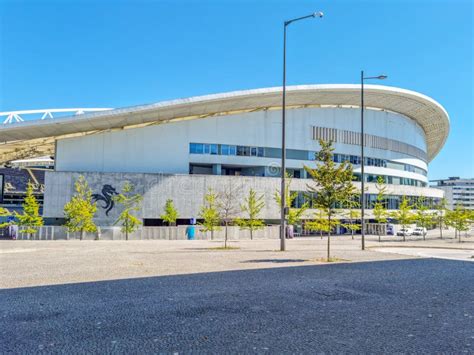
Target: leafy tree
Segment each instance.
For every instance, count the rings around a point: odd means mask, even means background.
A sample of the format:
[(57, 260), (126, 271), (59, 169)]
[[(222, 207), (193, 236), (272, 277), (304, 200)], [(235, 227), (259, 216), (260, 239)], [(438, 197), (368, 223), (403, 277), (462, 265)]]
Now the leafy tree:
[(163, 214), (159, 217), (169, 224), (169, 226), (174, 225), (176, 225), (176, 221), (179, 216), (177, 209), (175, 207), (172, 199), (167, 199), (164, 209), (164, 214)]
[(446, 221), (447, 206), (447, 202), (446, 198), (443, 197), (435, 207), (436, 211), (436, 217), (439, 227), (440, 234), (440, 238), (443, 239), (443, 233), (442, 231)]
[(361, 230), (361, 224), (356, 222), (361, 218), (361, 217), (359, 197), (361, 196), (358, 192), (346, 205), (348, 209), (348, 211), (346, 214), (347, 218), (350, 222), (345, 224), (343, 226), (351, 231), (351, 237), (353, 241), (354, 237), (354, 233), (360, 230)]
[(472, 221), (471, 217), (471, 212), (466, 209), (464, 209), (461, 205), (457, 205), (453, 211), (447, 211), (446, 220), (446, 225), (453, 227), (455, 230), (455, 238), (458, 237), (459, 244), (461, 242), (461, 232), (469, 230), (470, 225)]
[(388, 213), (386, 207), (386, 195), (385, 197), (387, 186), (386, 188), (384, 177), (378, 176), (376, 185), (375, 186), (378, 192), (374, 206), (373, 211), (374, 218), (378, 224), (378, 229), (377, 227), (379, 243), (381, 240), (381, 229), (382, 225), (387, 223)]
[[(398, 221), (398, 223), (402, 225), (402, 228), (404, 228), (413, 221), (413, 216), (412, 212), (411, 212), (413, 208), (409, 203), (408, 199), (404, 195), (397, 211), (392, 212), (391, 216)], [(407, 241), (406, 240), (405, 232), (403, 236), (403, 241)]]
[(20, 233), (27, 234), (30, 239), (32, 234), (36, 233), (39, 227), (43, 226), (43, 219), (39, 213), (39, 205), (33, 193), (33, 184), (29, 181), (27, 186), (26, 195), (24, 202), (22, 205), (23, 209), (23, 213), (15, 213), (18, 220), (18, 225), (26, 228), (20, 231)]
[(227, 249), (228, 239), (228, 226), (233, 220), (239, 212), (239, 207), (236, 202), (238, 194), (240, 196), (239, 189), (234, 185), (230, 183), (218, 194), (217, 205), (219, 212), (221, 218), (224, 223), (225, 227), (224, 240), (224, 248)]
[[(288, 213), (287, 217), (287, 221), (288, 225), (294, 225), (298, 224), (301, 220), (305, 212), (309, 208), (309, 204), (306, 200), (300, 208), (292, 208), (290, 207)], [(285, 200), (288, 207), (293, 205), (293, 203), (298, 196), (298, 192), (294, 191), (295, 192), (290, 192), (291, 180), (290, 174), (286, 173), (285, 186)], [(274, 199), (281, 210), (281, 197), (280, 190), (277, 190), (274, 195)]]
[(200, 224), (204, 227), (203, 230), (205, 232), (211, 231), (211, 241), (214, 237), (214, 231), (220, 230), (220, 224), (221, 220), (218, 208), (218, 197), (216, 193), (210, 188), (204, 197), (204, 203), (200, 210), (199, 217), (204, 220)]
[[(304, 167), (313, 180), (315, 186), (308, 185), (309, 192), (314, 196), (314, 200), (317, 206), (325, 210), (328, 218), (328, 226), (332, 227), (331, 220), (335, 213), (337, 204), (342, 205), (350, 200), (355, 193), (355, 188), (352, 182), (354, 179), (352, 166), (349, 162), (345, 161), (337, 165), (333, 160), (333, 151), (332, 142), (327, 142), (320, 140), (319, 142), (321, 149), (317, 154), (316, 168)], [(327, 260), (330, 261), (330, 229), (328, 232), (327, 255)]]
[(426, 200), (424, 196), (420, 196), (417, 201), (416, 207), (416, 211), (414, 215), (414, 219), (417, 224), (418, 225), (423, 228), (423, 240), (427, 239), (426, 238), (426, 234), (425, 229), (429, 227), (432, 223), (434, 218), (433, 214), (429, 212), (430, 208), (426, 205)]
[(134, 194), (135, 187), (129, 181), (125, 181), (124, 185), (122, 189), (122, 193), (118, 194), (113, 197), (114, 201), (123, 206), (123, 209), (119, 216), (114, 224), (120, 223), (122, 226), (121, 230), (126, 236), (126, 240), (130, 239), (129, 238), (129, 233), (133, 233), (134, 231), (138, 229), (141, 224), (141, 220), (133, 214), (140, 210), (140, 205), (143, 199), (143, 197), (139, 194)]
[(95, 232), (97, 228), (93, 220), (95, 214), (97, 210), (96, 203), (92, 201), (92, 192), (85, 178), (81, 174), (75, 182), (75, 193), (69, 202), (64, 205), (64, 213), (66, 220), (65, 226), (66, 226), (69, 232), (81, 232), (80, 236), (80, 240), (83, 240), (85, 232)]
[(329, 232), (334, 226), (334, 225), (330, 227), (328, 223), (327, 213), (321, 208), (319, 208), (317, 213), (315, 214), (315, 218), (312, 220), (305, 223), (305, 228), (312, 231), (319, 231), (321, 239), (323, 239), (323, 232)]
[(265, 204), (263, 195), (258, 196), (256, 192), (251, 188), (248, 195), (245, 199), (243, 204), (241, 204), (241, 211), (245, 214), (246, 219), (239, 219), (238, 223), (241, 229), (248, 229), (250, 232), (251, 241), (253, 238), (253, 231), (263, 229), (265, 224), (259, 217), (260, 212), (264, 208)]

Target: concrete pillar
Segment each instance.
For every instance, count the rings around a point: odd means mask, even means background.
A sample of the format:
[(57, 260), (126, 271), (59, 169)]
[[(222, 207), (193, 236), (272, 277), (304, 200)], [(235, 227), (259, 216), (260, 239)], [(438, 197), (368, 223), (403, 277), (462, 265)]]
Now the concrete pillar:
[(222, 175), (222, 165), (220, 164), (213, 164), (212, 169), (212, 171), (213, 175)]

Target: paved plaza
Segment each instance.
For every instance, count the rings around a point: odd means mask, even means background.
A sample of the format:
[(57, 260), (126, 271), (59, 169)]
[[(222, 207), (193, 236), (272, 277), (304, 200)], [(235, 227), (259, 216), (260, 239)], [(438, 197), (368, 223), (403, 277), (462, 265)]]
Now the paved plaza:
[(308, 238), (288, 240), (288, 252), (278, 252), (278, 240), (233, 241), (234, 250), (219, 250), (221, 241), (1, 241), (0, 353), (63, 352), (71, 353), (100, 352), (140, 353), (145, 352), (288, 352), (361, 352), (366, 353), (421, 352), (472, 353), (474, 349), (474, 262), (424, 258), (405, 250), (432, 250), (469, 253), (474, 250), (470, 237), (463, 244), (451, 239), (411, 240), (405, 243), (395, 239), (386, 239), (381, 243), (369, 236), (366, 251), (360, 251), (360, 241), (345, 237), (334, 237), (332, 245), (333, 255), (342, 261), (329, 264), (319, 261), (325, 255), (326, 239)]

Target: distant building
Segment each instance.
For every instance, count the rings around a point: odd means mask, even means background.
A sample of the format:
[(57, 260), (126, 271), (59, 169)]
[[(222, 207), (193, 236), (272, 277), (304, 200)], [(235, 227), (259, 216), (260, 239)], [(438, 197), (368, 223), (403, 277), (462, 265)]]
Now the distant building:
[(434, 187), (441, 189), (445, 191), (445, 197), (447, 200), (449, 209), (455, 208), (457, 204), (465, 208), (474, 210), (474, 178), (468, 179), (463, 179), (459, 177), (449, 177), (448, 179), (438, 180), (432, 181), (438, 183)]

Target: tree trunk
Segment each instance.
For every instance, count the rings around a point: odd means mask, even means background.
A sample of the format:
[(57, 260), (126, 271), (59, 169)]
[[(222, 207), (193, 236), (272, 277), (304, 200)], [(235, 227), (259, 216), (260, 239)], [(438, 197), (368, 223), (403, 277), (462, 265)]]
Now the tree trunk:
[(439, 222), (440, 234), (440, 238), (443, 239), (442, 228), (442, 221), (440, 217)]
[(320, 235), (321, 241), (323, 238), (323, 234), (321, 229), (320, 231)]
[(330, 262), (330, 241), (331, 227), (330, 229), (331, 224), (331, 220), (330, 215), (328, 219), (329, 223), (328, 233), (327, 250), (327, 262)]
[(354, 239), (354, 229), (351, 228), (351, 235), (353, 241)]
[(225, 225), (225, 235), (224, 246), (225, 250), (227, 248), (228, 232), (228, 224), (226, 220)]
[(250, 235), (252, 241), (253, 239), (253, 228), (250, 228)]
[(128, 218), (126, 218), (125, 223), (125, 227), (126, 241), (128, 241)]
[(424, 227), (422, 227), (423, 229), (423, 239), (425, 242), (426, 238), (426, 234), (424, 230)]
[(83, 228), (82, 230), (81, 228), (80, 240), (82, 241), (84, 238), (84, 233), (85, 233)]
[(215, 239), (214, 238), (214, 231), (215, 230), (211, 229), (211, 240)]
[[(405, 243), (406, 239), (406, 230), (403, 234), (403, 240)], [(402, 228), (405, 229), (405, 227), (406, 226), (402, 225)]]
[(458, 242), (461, 243), (461, 236), (462, 232), (460, 231), (458, 231)]

